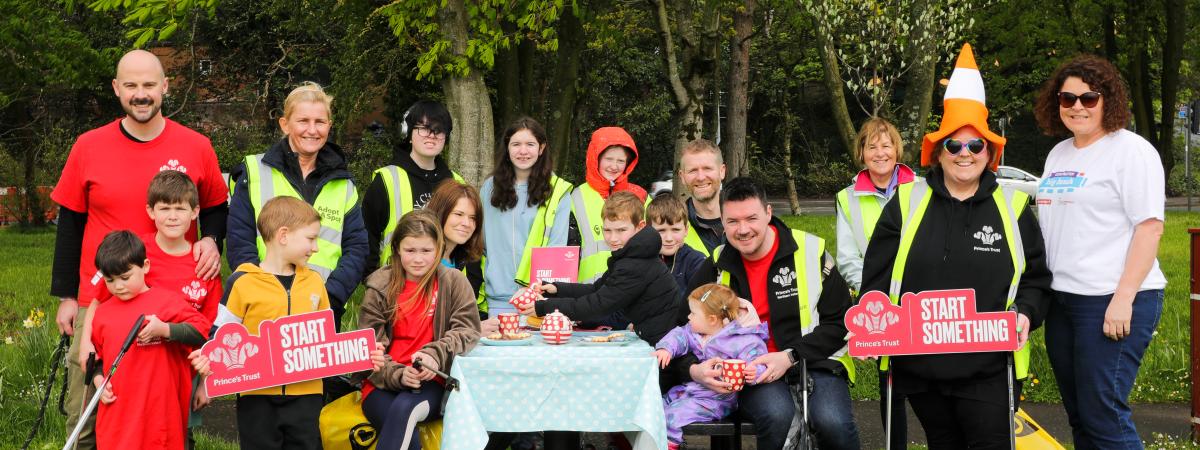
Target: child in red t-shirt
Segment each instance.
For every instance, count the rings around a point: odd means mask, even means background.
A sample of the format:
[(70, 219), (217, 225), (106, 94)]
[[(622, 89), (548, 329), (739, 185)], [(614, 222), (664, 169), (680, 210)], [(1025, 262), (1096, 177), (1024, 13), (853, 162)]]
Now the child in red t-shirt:
[(102, 271), (107, 289), (117, 300), (108, 302), (92, 316), (90, 337), (103, 370), (91, 380), (97, 389), (111, 373), (111, 366), (132, 326), (139, 316), (145, 316), (145, 323), (137, 335), (137, 340), (123, 356), (120, 374), (104, 386), (96, 421), (96, 442), (98, 448), (143, 449), (184, 449), (184, 431), (187, 420), (193, 373), (187, 358), (190, 348), (204, 343), (211, 324), (201, 313), (179, 299), (177, 295), (162, 289), (152, 289), (146, 285), (145, 277), (151, 267), (142, 241), (131, 232), (123, 230), (108, 234), (98, 247), (95, 264)]
[[(169, 170), (160, 172), (152, 178), (148, 188), (146, 210), (157, 231), (140, 236), (145, 246), (147, 259), (153, 263), (154, 271), (147, 270), (145, 277), (146, 284), (186, 302), (188, 306), (200, 312), (210, 324), (214, 321), (222, 293), (221, 280), (218, 276), (207, 280), (196, 274), (196, 262), (192, 256), (192, 245), (187, 239), (190, 227), (197, 217), (200, 209), (198, 189), (190, 177), (178, 171)], [(112, 298), (112, 294), (106, 290), (96, 295), (94, 306), (86, 313), (80, 356), (81, 365), (93, 350), (90, 340), (90, 327), (94, 316), (100, 305)], [(191, 408), (197, 410), (208, 404), (208, 400), (202, 389), (197, 389)]]

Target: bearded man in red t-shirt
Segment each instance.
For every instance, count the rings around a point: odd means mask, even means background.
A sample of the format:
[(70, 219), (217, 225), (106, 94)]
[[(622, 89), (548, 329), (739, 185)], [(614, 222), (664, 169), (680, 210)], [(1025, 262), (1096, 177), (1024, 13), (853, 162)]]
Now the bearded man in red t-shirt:
[[(174, 170), (187, 174), (197, 186), (200, 198), (199, 233), (194, 223), (186, 237), (194, 243), (192, 252), (198, 276), (208, 280), (220, 274), (219, 248), (225, 234), (227, 190), (215, 154), (208, 138), (164, 117), (160, 109), (169, 84), (157, 56), (143, 50), (134, 50), (121, 57), (112, 86), (127, 116), (82, 134), (75, 142), (51, 197), (60, 207), (50, 294), (60, 299), (55, 321), (60, 331), (73, 337), (68, 362), (67, 430), (72, 430), (79, 418), (86, 393), (79, 357), (79, 338), (85, 310), (104, 288), (103, 277), (94, 266), (95, 252), (104, 236), (112, 230), (128, 229), (139, 235), (155, 232), (154, 224), (145, 213), (146, 192), (151, 179), (162, 170)], [(81, 435), (78, 449), (95, 448), (93, 418)]]

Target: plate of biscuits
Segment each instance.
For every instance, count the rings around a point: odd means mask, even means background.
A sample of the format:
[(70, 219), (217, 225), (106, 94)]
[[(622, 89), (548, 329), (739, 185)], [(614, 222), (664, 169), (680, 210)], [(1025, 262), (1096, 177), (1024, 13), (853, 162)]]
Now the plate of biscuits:
[(621, 346), (630, 344), (638, 339), (626, 332), (615, 332), (610, 334), (598, 334), (594, 335), (580, 336), (576, 342), (580, 345), (589, 346)]
[(502, 334), (498, 332), (481, 337), (479, 342), (484, 345), (495, 346), (516, 346), (531, 345), (533, 341), (531, 333), (522, 331), (514, 334)]

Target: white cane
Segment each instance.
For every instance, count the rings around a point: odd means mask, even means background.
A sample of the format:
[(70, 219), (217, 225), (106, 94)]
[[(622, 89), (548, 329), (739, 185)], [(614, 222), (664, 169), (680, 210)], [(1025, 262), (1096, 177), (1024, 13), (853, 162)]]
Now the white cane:
[[(64, 445), (63, 450), (69, 450), (74, 446), (86, 424), (88, 416), (94, 411), (106, 387), (115, 375), (117, 371), (119, 363), (137, 335), (145, 319), (145, 315), (141, 315), (137, 319), (120, 349), (113, 362), (109, 373), (90, 400), (87, 404), (74, 429)], [(85, 384), (90, 384), (92, 380), (84, 380)]]
[(1006, 371), (1008, 387), (1008, 403), (1010, 450), (1015, 450), (1015, 410), (1013, 364), (1013, 357), (1010, 353), (1007, 358), (1007, 369)]
[(885, 442), (885, 447), (887, 450), (891, 450), (892, 440), (891, 442), (893, 419), (892, 413), (893, 413), (892, 405), (893, 399), (893, 386), (892, 369), (889, 367), (886, 371), (887, 382), (886, 399), (886, 405)]

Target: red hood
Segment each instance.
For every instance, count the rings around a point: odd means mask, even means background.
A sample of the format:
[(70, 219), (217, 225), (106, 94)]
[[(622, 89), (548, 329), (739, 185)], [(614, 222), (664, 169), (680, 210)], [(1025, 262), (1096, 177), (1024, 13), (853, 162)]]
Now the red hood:
[[(587, 149), (586, 172), (586, 182), (606, 199), (610, 193), (623, 190), (632, 192), (644, 201), (647, 195), (644, 189), (628, 181), (629, 175), (637, 165), (638, 159), (638, 151), (632, 137), (623, 129), (619, 127), (603, 127), (598, 129), (593, 133)], [(601, 152), (612, 146), (621, 146), (630, 150), (633, 155), (628, 164), (625, 171), (610, 185), (609, 181), (600, 174), (598, 165)]]

